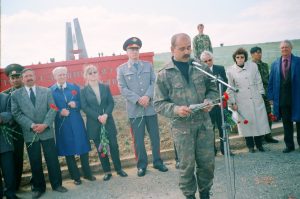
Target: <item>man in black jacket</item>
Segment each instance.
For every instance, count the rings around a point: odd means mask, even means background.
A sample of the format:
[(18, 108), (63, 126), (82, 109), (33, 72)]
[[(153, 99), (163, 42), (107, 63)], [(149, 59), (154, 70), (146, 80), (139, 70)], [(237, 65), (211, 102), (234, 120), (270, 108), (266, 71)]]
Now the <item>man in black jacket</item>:
[[(224, 66), (216, 65), (214, 64), (213, 55), (211, 52), (207, 51), (203, 51), (200, 56), (201, 62), (208, 66), (214, 76), (216, 76), (221, 79), (225, 82), (227, 83), (228, 81), (225, 71)], [(222, 154), (223, 155), (224, 155), (224, 151), (223, 138), (222, 119), (221, 114), (221, 110), (219, 106), (214, 106), (214, 108), (209, 112), (214, 129), (215, 129), (215, 126), (217, 126), (219, 132), (220, 142), (220, 150)], [(222, 93), (224, 93), (225, 92), (227, 88), (226, 86), (222, 86)], [(216, 146), (215, 148), (215, 153), (217, 153)]]
[[(4, 178), (5, 186), (6, 189), (4, 195), (5, 195), (7, 199), (14, 199), (18, 198), (15, 194), (16, 190), (15, 189), (15, 175), (14, 168), (13, 153), (14, 147), (12, 143), (12, 137), (10, 136), (14, 136), (13, 132), (9, 131), (10, 127), (9, 125), (12, 121), (12, 115), (10, 111), (10, 109), (8, 105), (8, 97), (5, 93), (0, 93), (0, 148), (0, 166)], [(0, 198), (2, 199), (3, 195), (3, 191), (2, 182), (0, 184)]]

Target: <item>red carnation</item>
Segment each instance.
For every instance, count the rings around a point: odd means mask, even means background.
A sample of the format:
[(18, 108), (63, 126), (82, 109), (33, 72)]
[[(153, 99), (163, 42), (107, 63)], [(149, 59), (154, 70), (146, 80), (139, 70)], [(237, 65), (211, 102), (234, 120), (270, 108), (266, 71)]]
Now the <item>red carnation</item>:
[(58, 111), (59, 110), (57, 106), (56, 105), (52, 103), (51, 105), (50, 103), (50, 108), (54, 110), (54, 111)]
[(277, 117), (271, 113), (268, 114), (269, 121), (272, 121), (273, 122), (277, 120)]
[(105, 153), (101, 153), (101, 157), (104, 158), (105, 158), (106, 154), (105, 156)]
[(223, 98), (226, 102), (227, 101), (229, 100), (229, 96), (227, 92), (224, 92), (223, 94)]
[(246, 125), (250, 122), (248, 120), (244, 120), (244, 124)]
[(76, 90), (72, 90), (71, 92), (73, 96), (77, 95), (77, 91)]
[(227, 101), (225, 100), (223, 101), (222, 102), (222, 107), (225, 108), (226, 108), (227, 104)]

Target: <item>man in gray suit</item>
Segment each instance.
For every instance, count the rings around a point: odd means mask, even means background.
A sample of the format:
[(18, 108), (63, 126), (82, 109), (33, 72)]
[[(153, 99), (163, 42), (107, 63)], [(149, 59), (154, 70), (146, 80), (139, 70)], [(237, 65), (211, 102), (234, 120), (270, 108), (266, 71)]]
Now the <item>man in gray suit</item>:
[(142, 44), (141, 40), (135, 36), (125, 41), (123, 48), (127, 53), (129, 61), (119, 66), (117, 70), (117, 77), (119, 88), (123, 97), (126, 99), (127, 110), (132, 132), (133, 132), (135, 152), (137, 160), (137, 175), (140, 177), (145, 175), (148, 163), (147, 159), (147, 155), (144, 142), (145, 130), (146, 126), (151, 142), (154, 168), (162, 172), (168, 171), (168, 168), (164, 165), (162, 160), (160, 157), (160, 142), (157, 115), (154, 109), (152, 99), (153, 97), (155, 76), (152, 64), (151, 63), (139, 60), (139, 49), (141, 48)]
[(32, 198), (39, 198), (45, 192), (46, 188), (42, 165), (41, 146), (42, 146), (46, 163), (47, 165), (49, 175), (49, 179), (53, 190), (60, 192), (67, 192), (66, 188), (62, 186), (62, 181), (61, 172), (56, 149), (54, 140), (53, 127), (53, 123), (56, 113), (56, 111), (50, 107), (54, 102), (50, 89), (38, 86), (35, 85), (35, 72), (31, 69), (26, 69), (22, 71), (22, 80), (25, 86), (13, 92), (11, 97), (12, 113), (16, 121), (21, 125), (24, 138), (27, 148), (32, 174)]

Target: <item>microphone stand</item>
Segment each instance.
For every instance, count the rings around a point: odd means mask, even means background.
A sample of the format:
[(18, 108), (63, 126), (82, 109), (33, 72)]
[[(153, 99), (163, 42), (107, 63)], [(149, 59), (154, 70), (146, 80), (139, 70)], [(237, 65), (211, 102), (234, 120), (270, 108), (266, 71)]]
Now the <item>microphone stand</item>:
[(223, 100), (222, 96), (223, 96), (222, 90), (222, 86), (224, 85), (235, 92), (238, 92), (238, 89), (230, 85), (223, 81), (219, 78), (209, 73), (201, 68), (199, 68), (203, 65), (195, 61), (192, 61), (191, 64), (198, 70), (210, 77), (216, 82), (218, 83), (219, 89), (219, 96), (221, 104), (220, 109), (221, 107), (222, 126), (223, 132), (223, 136), (222, 141), (223, 139), (224, 152), (225, 162), (227, 181), (227, 193), (228, 199), (234, 199), (234, 189), (233, 180), (234, 180), (231, 162), (230, 152), (229, 145), (229, 137), (227, 132), (227, 128), (225, 124), (224, 115), (224, 108), (222, 104)]

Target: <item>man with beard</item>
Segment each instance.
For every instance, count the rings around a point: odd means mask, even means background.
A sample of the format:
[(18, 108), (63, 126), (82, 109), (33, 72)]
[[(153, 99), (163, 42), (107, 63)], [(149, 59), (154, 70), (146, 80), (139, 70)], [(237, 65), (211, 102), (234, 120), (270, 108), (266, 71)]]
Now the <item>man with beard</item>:
[(42, 163), (41, 146), (42, 146), (45, 159), (48, 170), (50, 183), (53, 190), (60, 192), (67, 192), (66, 188), (62, 186), (62, 179), (61, 172), (54, 140), (53, 123), (56, 113), (54, 102), (50, 89), (38, 86), (35, 84), (36, 80), (35, 74), (32, 69), (26, 69), (22, 71), (22, 80), (25, 86), (13, 92), (11, 98), (12, 113), (16, 121), (21, 125), (30, 163), (32, 174), (32, 198), (39, 198), (46, 190), (46, 184), (43, 171)]
[[(19, 124), (14, 121), (13, 120), (11, 127), (11, 128), (15, 130), (19, 134), (14, 134), (13, 144), (14, 146), (14, 150), (13, 154), (14, 158), (14, 162), (15, 180), (16, 190), (18, 190), (20, 186), (23, 169), (23, 164), (24, 144), (24, 140), (21, 127)], [(9, 64), (5, 69), (5, 74), (8, 76), (11, 86), (12, 87), (2, 92), (8, 94), (8, 103), (10, 106), (11, 100), (11, 96), (12, 92), (22, 87), (23, 85), (22, 81), (21, 72), (25, 68), (18, 64)]]
[[(171, 132), (174, 139), (178, 155), (180, 161), (179, 166), (180, 175), (179, 184), (180, 188), (187, 199), (195, 199), (195, 194), (197, 190), (197, 184), (200, 195), (200, 199), (209, 199), (210, 195), (210, 190), (213, 183), (214, 171), (214, 135), (211, 121), (210, 120), (209, 112), (212, 108), (211, 99), (216, 99), (218, 96), (216, 85), (203, 73), (198, 70), (189, 63), (191, 51), (191, 39), (186, 33), (180, 33), (174, 35), (171, 40), (172, 61), (159, 71), (156, 81), (154, 92), (154, 106), (156, 111), (166, 117), (170, 118), (171, 122)], [(202, 110), (192, 108), (202, 103), (207, 104)], [(204, 66), (201, 68), (210, 73), (208, 67)]]

